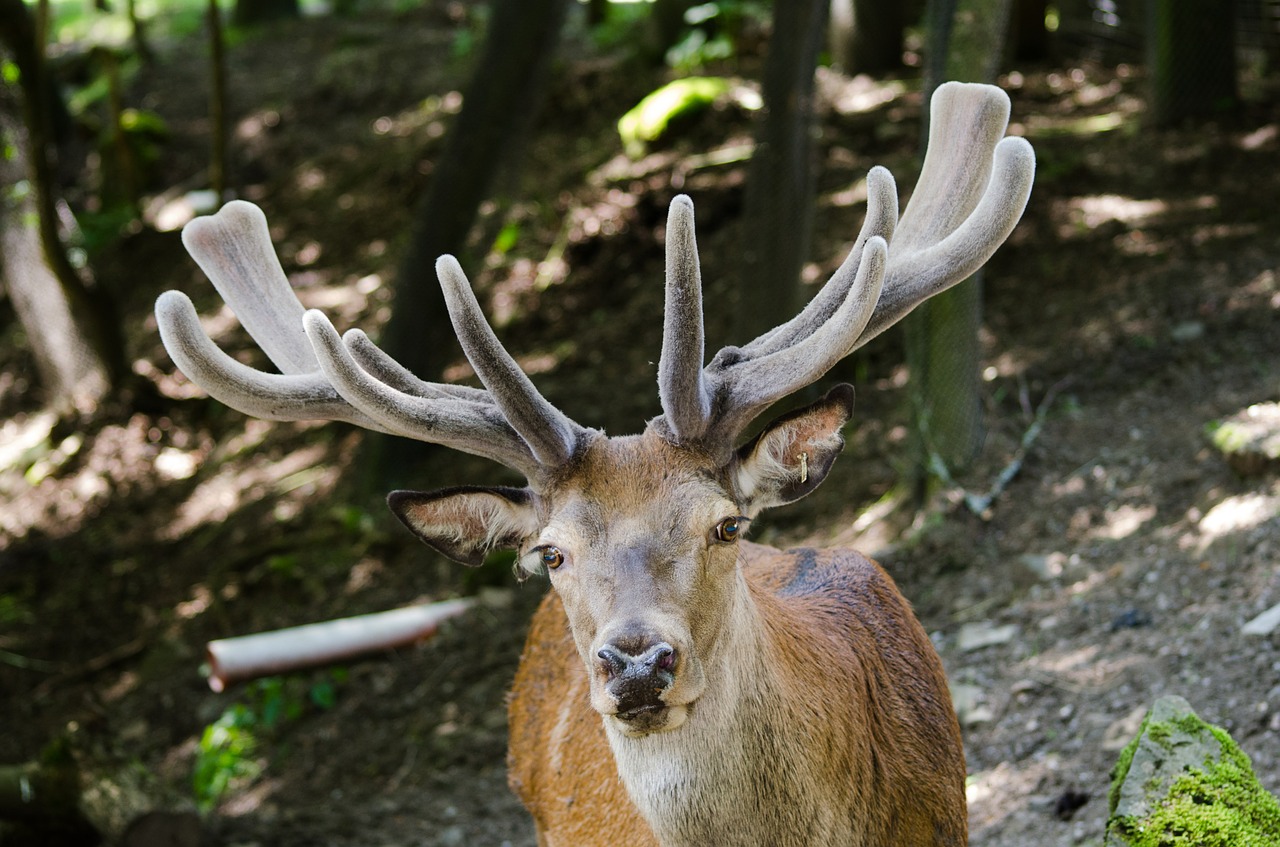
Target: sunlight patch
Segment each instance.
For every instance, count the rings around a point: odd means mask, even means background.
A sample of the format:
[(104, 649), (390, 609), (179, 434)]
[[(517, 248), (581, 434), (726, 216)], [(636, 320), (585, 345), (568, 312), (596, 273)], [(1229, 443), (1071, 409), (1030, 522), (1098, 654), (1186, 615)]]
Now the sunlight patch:
[(1112, 540), (1119, 540), (1129, 537), (1139, 530), (1157, 514), (1156, 506), (1149, 504), (1139, 506), (1122, 505), (1114, 509), (1109, 509), (1103, 514), (1104, 525), (1093, 533), (1094, 538), (1104, 538)]
[(1215, 541), (1227, 535), (1252, 529), (1280, 515), (1280, 495), (1274, 492), (1253, 492), (1229, 497), (1211, 508), (1197, 523), (1201, 534), (1198, 549), (1202, 552)]

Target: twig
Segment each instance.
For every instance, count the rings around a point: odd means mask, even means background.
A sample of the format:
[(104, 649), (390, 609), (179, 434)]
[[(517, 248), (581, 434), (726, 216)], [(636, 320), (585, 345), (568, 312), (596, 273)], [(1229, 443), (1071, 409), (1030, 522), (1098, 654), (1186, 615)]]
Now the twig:
[[(1061, 390), (1071, 382), (1072, 377), (1068, 376), (1050, 387), (1036, 409), (1032, 421), (1021, 437), (1019, 445), (1010, 460), (997, 476), (985, 494), (974, 494), (958, 484), (950, 474), (942, 457), (930, 448), (928, 455), (930, 472), (959, 496), (961, 502), (974, 514), (984, 519), (989, 519), (992, 504), (1003, 492), (1020, 471), (1030, 449), (1040, 434), (1049, 411)], [(1029, 405), (1021, 391), (1024, 408)]]
[(37, 699), (45, 697), (56, 687), (75, 680), (98, 673), (143, 651), (149, 643), (148, 636), (141, 636), (89, 660), (79, 667), (49, 678), (36, 687), (33, 693)]
[(57, 671), (59, 666), (55, 663), (44, 660), (35, 659), (5, 650), (0, 649), (0, 661), (13, 667), (50, 673)]

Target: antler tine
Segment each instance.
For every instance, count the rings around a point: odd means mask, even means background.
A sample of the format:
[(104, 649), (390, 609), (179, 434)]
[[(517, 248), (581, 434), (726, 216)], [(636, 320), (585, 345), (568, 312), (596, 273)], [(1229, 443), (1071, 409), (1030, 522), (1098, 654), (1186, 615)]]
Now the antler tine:
[(285, 374), (316, 372), (318, 366), (302, 331), (301, 318), (304, 310), (293, 291), (273, 247), (265, 215), (257, 206), (246, 201), (231, 200), (214, 215), (197, 218), (185, 226), (181, 234), (183, 244), (252, 337), (275, 365)]
[(659, 395), (665, 418), (677, 441), (695, 440), (703, 436), (711, 418), (711, 395), (703, 375), (704, 334), (700, 268), (694, 228), (693, 202), (685, 195), (678, 195), (670, 204), (666, 234), (666, 275), (663, 340), (659, 364)]
[(786, 323), (762, 335), (742, 348), (742, 353), (753, 358), (768, 355), (782, 350), (811, 335), (827, 322), (845, 299), (860, 267), (863, 250), (868, 240), (877, 236), (889, 243), (893, 238), (899, 210), (896, 185), (892, 174), (883, 166), (875, 166), (867, 173), (867, 209), (862, 228), (848, 256), (824, 286), (798, 315)]
[(914, 306), (968, 277), (985, 263), (1012, 231), (1027, 206), (1034, 178), (1035, 158), (1031, 145), (1021, 137), (1002, 138), (1011, 112), (1007, 93), (993, 86), (949, 82), (939, 86), (932, 99), (930, 137), (918, 185), (903, 214), (892, 243), (891, 259), (882, 299), (856, 346), (861, 346), (905, 316)]
[(872, 236), (867, 241), (860, 255), (857, 269), (846, 289), (846, 296), (835, 312), (808, 335), (789, 347), (766, 355), (744, 360), (731, 380), (727, 380), (728, 394), (724, 403), (724, 430), (735, 433), (746, 427), (759, 413), (800, 386), (813, 383), (850, 352), (876, 308), (883, 287), (888, 257), (888, 247), (881, 236)]
[(888, 273), (884, 294), (875, 314), (856, 345), (860, 347), (897, 322), (920, 303), (970, 276), (984, 264), (1013, 230), (1028, 202), (1034, 177), (1035, 163), (1034, 151), (1026, 139), (1010, 137), (996, 145), (990, 185), (973, 211), (958, 227), (934, 243), (913, 252), (895, 254)]
[(443, 383), (433, 383), (422, 380), (375, 345), (361, 329), (353, 328), (343, 334), (343, 342), (355, 361), (374, 378), (409, 395), (428, 398), (452, 398), (493, 405), (493, 399), (487, 391), (466, 386)]
[(544, 398), (501, 344), (483, 314), (466, 277), (456, 259), (446, 255), (437, 260), (436, 269), (453, 325), (467, 358), (506, 419), (528, 446), (538, 463), (548, 467), (563, 465), (571, 459), (584, 430)]
[(200, 323), (195, 307), (186, 295), (177, 291), (166, 291), (159, 296), (155, 307), (162, 343), (182, 372), (216, 399), (245, 414), (271, 420), (299, 420), (320, 419), (339, 420), (382, 432), (387, 430), (348, 404), (317, 370), (312, 373), (270, 374), (246, 366), (225, 353), (208, 337)]
[(444, 396), (436, 386), (418, 381), (432, 392), (432, 396), (417, 396), (399, 390), (365, 371), (356, 361), (349, 349), (351, 338), (345, 344), (327, 317), (317, 310), (308, 310), (303, 317), (304, 328), (324, 376), (347, 402), (392, 432), (494, 459), (525, 474), (531, 481), (537, 478), (539, 462), (493, 402), (477, 402)]

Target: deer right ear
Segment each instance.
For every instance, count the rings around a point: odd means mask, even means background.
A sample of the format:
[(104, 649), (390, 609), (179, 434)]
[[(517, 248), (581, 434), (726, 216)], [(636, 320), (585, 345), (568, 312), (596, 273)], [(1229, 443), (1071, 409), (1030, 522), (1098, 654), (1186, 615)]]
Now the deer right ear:
[(518, 548), (524, 539), (538, 531), (537, 516), (531, 492), (527, 489), (503, 488), (460, 487), (433, 492), (394, 491), (387, 498), (388, 506), (400, 521), (424, 542), (454, 561), (473, 567), (481, 565), (488, 553), (495, 549)]

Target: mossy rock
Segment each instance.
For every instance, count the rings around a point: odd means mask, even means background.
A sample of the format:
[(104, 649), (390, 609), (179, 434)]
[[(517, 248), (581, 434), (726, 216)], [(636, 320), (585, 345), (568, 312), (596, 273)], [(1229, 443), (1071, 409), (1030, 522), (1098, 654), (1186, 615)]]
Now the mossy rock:
[(1260, 474), (1280, 467), (1280, 403), (1272, 402), (1252, 405), (1225, 419), (1211, 423), (1206, 430), (1211, 442), (1224, 456), (1233, 469), (1245, 476)]
[(1280, 843), (1280, 801), (1260, 786), (1247, 757), (1224, 730), (1201, 720), (1182, 697), (1160, 697), (1148, 714), (1134, 740), (1122, 751), (1112, 776), (1105, 847), (1274, 847)]
[(714, 77), (687, 77), (668, 83), (645, 97), (618, 121), (617, 128), (627, 153), (634, 159), (643, 155), (649, 144), (662, 138), (677, 119), (695, 114), (711, 106), (716, 100), (730, 91), (733, 85), (729, 79)]

